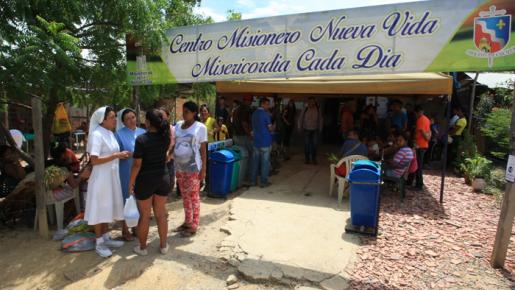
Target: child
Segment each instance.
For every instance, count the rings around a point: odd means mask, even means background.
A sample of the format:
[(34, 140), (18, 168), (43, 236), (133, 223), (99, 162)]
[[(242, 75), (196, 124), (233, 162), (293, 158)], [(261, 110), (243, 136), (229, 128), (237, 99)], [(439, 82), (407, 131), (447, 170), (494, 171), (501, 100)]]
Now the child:
[(215, 141), (221, 141), (226, 140), (229, 136), (228, 130), (227, 126), (224, 124), (224, 120), (223, 116), (218, 118), (217, 127), (215, 131)]

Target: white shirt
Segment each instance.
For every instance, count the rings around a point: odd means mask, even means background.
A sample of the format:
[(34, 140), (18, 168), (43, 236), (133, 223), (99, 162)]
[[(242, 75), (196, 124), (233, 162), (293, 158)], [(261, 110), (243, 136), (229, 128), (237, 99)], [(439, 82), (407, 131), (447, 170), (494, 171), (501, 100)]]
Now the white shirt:
[(9, 131), (16, 144), (18, 149), (21, 149), (24, 141), (26, 141), (26, 140), (22, 132), (16, 129), (11, 129)]
[(183, 121), (176, 123), (175, 130), (175, 140), (174, 157), (176, 170), (182, 172), (199, 172), (202, 167), (202, 161), (200, 153), (201, 144), (208, 141), (206, 126), (200, 122), (194, 122), (188, 129), (182, 129)]

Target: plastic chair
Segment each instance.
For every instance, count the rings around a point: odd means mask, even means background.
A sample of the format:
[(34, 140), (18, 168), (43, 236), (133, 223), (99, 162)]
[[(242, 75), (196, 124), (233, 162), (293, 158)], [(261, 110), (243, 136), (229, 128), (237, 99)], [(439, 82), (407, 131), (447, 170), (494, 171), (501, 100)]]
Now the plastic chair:
[[(341, 206), (342, 201), (344, 194), (346, 185), (347, 185), (349, 174), (351, 170), (352, 163), (358, 160), (368, 160), (367, 156), (355, 155), (351, 155), (341, 159), (336, 165), (332, 164), (330, 166), (330, 184), (329, 195), (332, 196), (335, 181), (338, 182), (338, 205)], [(344, 162), (346, 167), (347, 172), (345, 177), (340, 176), (336, 174), (336, 169), (343, 164)]]
[[(55, 210), (56, 218), (57, 229), (59, 230), (63, 229), (64, 211), (64, 204), (69, 201), (73, 199), (75, 204), (76, 212), (78, 215), (80, 212), (80, 205), (79, 192), (79, 188), (74, 188), (73, 191), (74, 195), (61, 201), (57, 201), (53, 199), (47, 199), (47, 212), (50, 212), (49, 206), (54, 205)], [(37, 230), (38, 220), (38, 211), (36, 208), (36, 212), (34, 220), (34, 230)], [(52, 222), (53, 216), (49, 213), (49, 218)], [(52, 194), (51, 192), (47, 192), (47, 196), (51, 196)]]

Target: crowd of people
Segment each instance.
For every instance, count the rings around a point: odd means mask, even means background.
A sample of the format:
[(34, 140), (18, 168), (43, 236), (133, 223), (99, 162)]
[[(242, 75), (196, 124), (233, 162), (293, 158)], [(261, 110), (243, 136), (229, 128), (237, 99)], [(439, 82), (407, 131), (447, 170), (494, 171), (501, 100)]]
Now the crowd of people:
[[(168, 215), (165, 205), (170, 194), (174, 189), (182, 197), (185, 216), (184, 222), (174, 230), (184, 237), (194, 236), (199, 229), (200, 211), (200, 191), (207, 178), (207, 143), (232, 138), (235, 144), (247, 150), (250, 156), (248, 170), (245, 177), (251, 186), (268, 187), (273, 143), (282, 151), (285, 160), (289, 160), (289, 149), (295, 127), (304, 137), (304, 160), (306, 164), (317, 164), (317, 148), (323, 128), (324, 117), (320, 107), (313, 97), (309, 98), (298, 116), (295, 102), (291, 100), (284, 104), (279, 100), (261, 97), (257, 108), (252, 108), (253, 97), (247, 95), (241, 100), (235, 100), (231, 109), (227, 106), (223, 97), (218, 99), (214, 118), (210, 113), (209, 107), (189, 101), (183, 104), (183, 120), (174, 125), (170, 121), (170, 113), (165, 107), (146, 111), (144, 128), (138, 127), (136, 112), (128, 107), (117, 112), (109, 106), (98, 108), (90, 118), (87, 141), (87, 150), (91, 162), (83, 168), (73, 152), (62, 142), (52, 143), (50, 150), (51, 158), (44, 174), (53, 177), (51, 191), (55, 200), (63, 200), (73, 195), (73, 189), (87, 181), (84, 218), (94, 229), (97, 238), (96, 251), (102, 257), (112, 256), (111, 248), (123, 246), (124, 242), (110, 238), (109, 224), (116, 221), (121, 223), (123, 239), (131, 242), (136, 234), (139, 243), (133, 251), (140, 255), (147, 255), (147, 239), (152, 209), (156, 218), (160, 240), (160, 253), (167, 254)], [(386, 175), (399, 178), (409, 171), (410, 175), (408, 182), (417, 189), (423, 189), (423, 169), (427, 153), (447, 139), (451, 144), (449, 157), (456, 154), (467, 122), (463, 112), (459, 107), (453, 110), (449, 133), (445, 134), (434, 116), (428, 117), (421, 106), (404, 105), (399, 100), (390, 101), (387, 119), (379, 119), (374, 105), (368, 105), (359, 111), (355, 101), (346, 102), (340, 112), (339, 134), (342, 140), (340, 156), (363, 155), (372, 160), (382, 161)], [(0, 190), (0, 197), (13, 190), (26, 176), (15, 150), (7, 146), (0, 146), (2, 186)], [(136, 199), (140, 215), (138, 226), (130, 230), (124, 222), (123, 210), (125, 201), (131, 196)]]
[[(157, 223), (160, 240), (160, 252), (165, 255), (168, 250), (167, 238), (168, 228), (168, 214), (165, 206), (169, 193), (173, 190), (175, 179), (183, 201), (185, 216), (185, 222), (175, 230), (185, 237), (195, 235), (199, 227), (200, 207), (200, 187), (206, 175), (208, 131), (206, 122), (210, 116), (203, 105), (199, 108), (194, 102), (186, 102), (183, 106), (183, 120), (172, 126), (169, 122), (169, 112), (163, 109), (148, 110), (145, 116), (145, 130), (136, 126), (136, 113), (130, 109), (123, 109), (117, 113), (111, 107), (103, 107), (96, 110), (90, 120), (87, 150), (90, 156), (91, 170), (88, 181), (84, 219), (93, 227), (97, 238), (95, 251), (102, 257), (112, 256), (111, 248), (121, 247), (125, 242), (112, 239), (108, 227), (110, 223), (124, 220), (123, 211), (125, 201), (131, 196), (135, 197), (140, 215), (136, 233), (139, 243), (133, 250), (139, 255), (147, 255), (147, 240), (152, 209)], [(123, 237), (128, 241), (133, 239), (131, 231), (124, 223), (123, 228)], [(202, 121), (198, 120), (199, 113)]]
[(342, 158), (347, 156), (356, 155), (365, 156), (372, 160), (381, 161), (385, 170), (385, 174), (390, 177), (399, 178), (409, 172), (408, 184), (419, 190), (424, 188), (423, 175), (424, 164), (433, 159), (441, 160), (441, 155), (435, 159), (432, 153), (436, 148), (444, 143), (444, 138), (448, 138), (450, 145), (448, 162), (452, 162), (458, 151), (467, 122), (462, 109), (458, 107), (453, 109), (454, 117), (450, 121), (448, 135), (442, 129), (435, 115), (430, 117), (425, 114), (423, 107), (409, 104), (405, 106), (398, 99), (390, 102), (386, 118), (381, 120), (377, 117), (376, 108), (372, 105), (367, 105), (357, 117), (357, 104), (353, 101), (346, 102), (340, 113), (340, 132), (344, 141), (339, 153)]

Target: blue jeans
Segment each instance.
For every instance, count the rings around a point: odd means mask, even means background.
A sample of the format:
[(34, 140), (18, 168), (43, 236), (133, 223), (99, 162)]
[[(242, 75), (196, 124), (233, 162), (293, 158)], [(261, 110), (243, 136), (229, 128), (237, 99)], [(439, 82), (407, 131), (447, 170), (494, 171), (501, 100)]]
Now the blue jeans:
[(252, 152), (251, 175), (251, 183), (256, 186), (257, 182), (257, 177), (258, 169), (260, 166), (261, 170), (260, 185), (264, 185), (268, 184), (268, 179), (270, 167), (270, 159), (271, 147), (264, 147), (260, 148), (254, 147)]
[(305, 161), (315, 161), (316, 159), (317, 152), (318, 138), (319, 133), (318, 130), (304, 130), (304, 134), (305, 156)]

